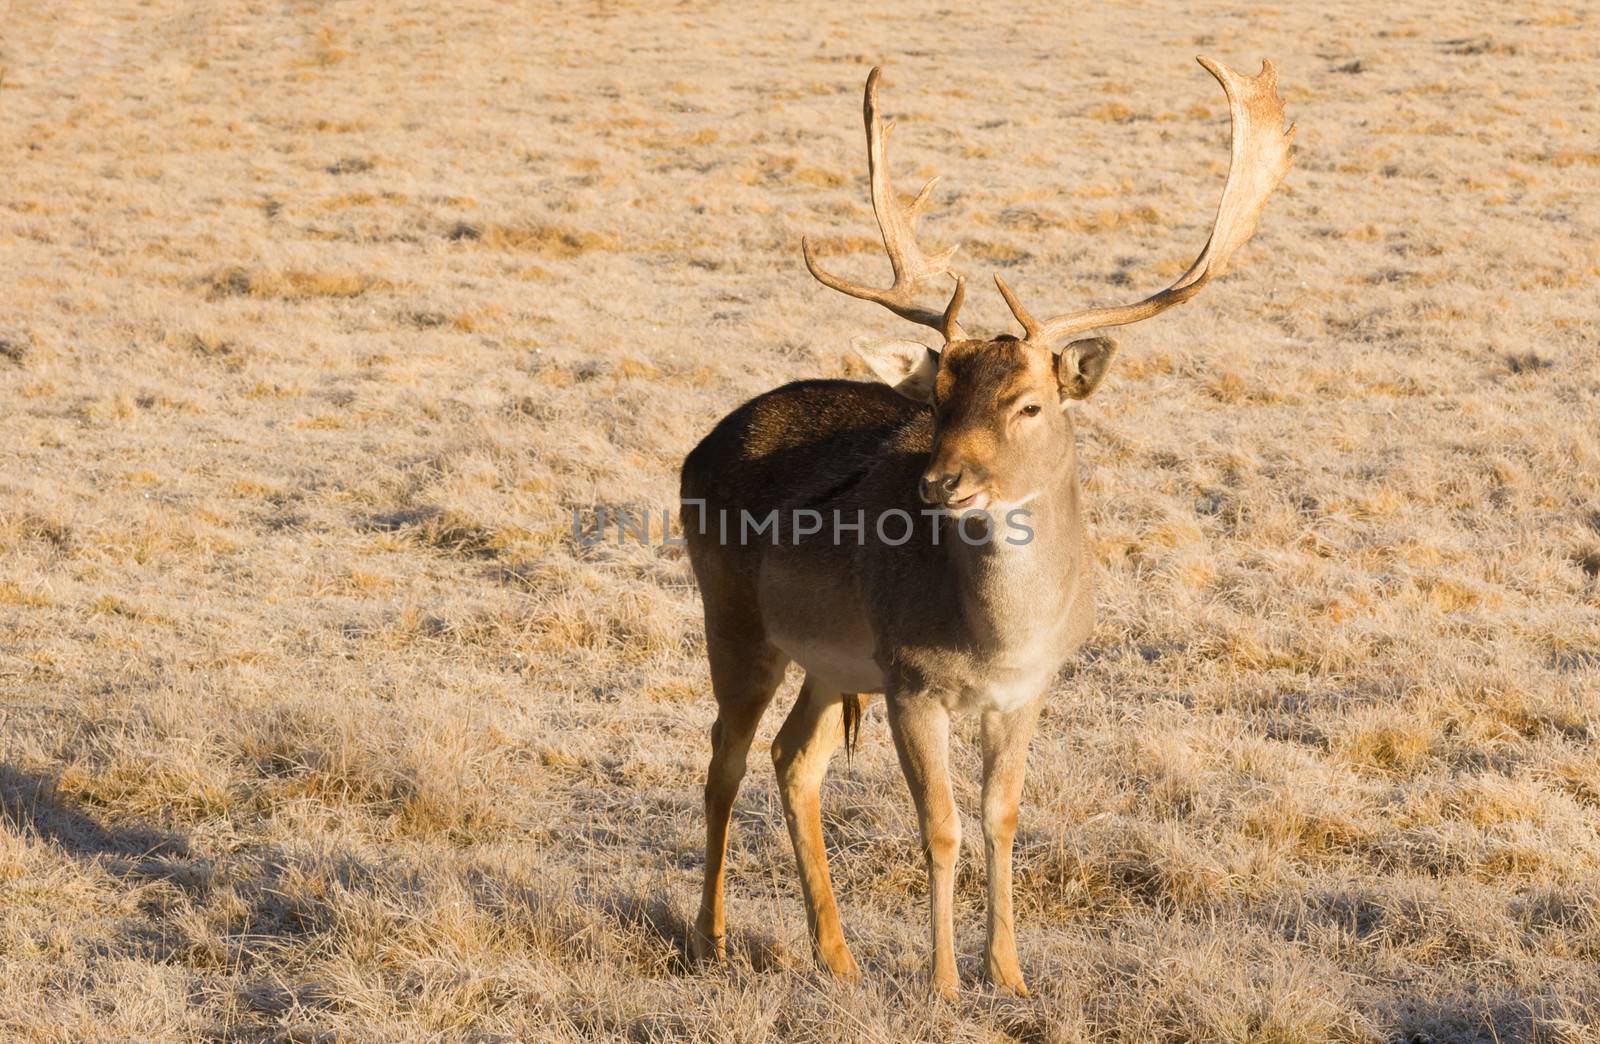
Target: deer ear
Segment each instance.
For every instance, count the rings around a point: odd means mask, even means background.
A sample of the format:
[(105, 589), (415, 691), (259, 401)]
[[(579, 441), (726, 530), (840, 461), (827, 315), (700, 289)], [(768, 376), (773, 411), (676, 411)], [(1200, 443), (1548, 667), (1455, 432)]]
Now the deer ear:
[(919, 342), (899, 339), (884, 340), (859, 337), (852, 342), (852, 347), (877, 377), (903, 396), (919, 402), (930, 403), (933, 397), (935, 380), (939, 358), (938, 353)]
[(1057, 356), (1057, 377), (1063, 395), (1072, 399), (1084, 399), (1093, 393), (1107, 372), (1117, 346), (1114, 340), (1104, 337), (1072, 341)]

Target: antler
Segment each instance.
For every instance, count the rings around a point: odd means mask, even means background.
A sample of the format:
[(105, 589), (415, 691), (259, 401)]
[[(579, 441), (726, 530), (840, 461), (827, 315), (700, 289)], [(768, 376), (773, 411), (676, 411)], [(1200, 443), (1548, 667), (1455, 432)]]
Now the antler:
[(949, 304), (942, 313), (917, 306), (912, 298), (927, 278), (943, 274), (955, 275), (949, 266), (956, 247), (930, 257), (921, 252), (913, 233), (939, 177), (931, 178), (909, 206), (902, 206), (891, 185), (887, 153), (887, 135), (893, 124), (884, 125), (878, 105), (877, 90), (882, 68), (872, 68), (865, 89), (864, 113), (868, 142), (868, 163), (873, 207), (894, 273), (894, 284), (886, 290), (850, 283), (819, 268), (808, 239), (802, 239), (803, 254), (809, 271), (822, 284), (852, 297), (880, 304), (907, 320), (939, 330), (948, 341), (965, 337), (956, 319), (964, 294), (960, 277)]
[(1264, 204), (1292, 164), (1290, 145), (1296, 128), (1283, 129), (1285, 117), (1282, 100), (1276, 96), (1277, 74), (1271, 61), (1264, 61), (1260, 74), (1245, 78), (1212, 59), (1198, 57), (1197, 61), (1221, 83), (1229, 100), (1232, 130), (1230, 167), (1211, 236), (1197, 260), (1171, 287), (1133, 305), (1086, 309), (1053, 317), (1041, 323), (1034, 319), (997, 274), (994, 281), (1031, 343), (1047, 347), (1074, 334), (1097, 328), (1124, 325), (1147, 319), (1194, 296), (1212, 277), (1223, 273), (1233, 252), (1252, 236)]

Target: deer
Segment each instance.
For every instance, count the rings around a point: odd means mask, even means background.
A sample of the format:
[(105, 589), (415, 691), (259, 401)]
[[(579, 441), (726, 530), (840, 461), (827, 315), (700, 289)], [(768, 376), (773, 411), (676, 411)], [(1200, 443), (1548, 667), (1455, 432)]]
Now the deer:
[[(687, 456), (681, 470), (680, 520), (689, 561), (702, 596), (709, 674), (717, 708), (704, 791), (706, 830), (703, 890), (689, 945), (695, 958), (726, 959), (724, 889), (731, 812), (759, 723), (792, 662), (805, 672), (798, 696), (770, 746), (784, 815), (796, 859), (811, 949), (823, 968), (844, 981), (861, 977), (842, 930), (821, 824), (820, 785), (841, 742), (850, 750), (869, 699), (882, 693), (891, 737), (915, 808), (928, 881), (932, 990), (949, 999), (959, 990), (953, 940), (954, 879), (962, 832), (948, 768), (952, 716), (980, 717), (982, 830), (987, 873), (986, 976), (998, 991), (1028, 995), (1017, 954), (1012, 897), (1012, 857), (1028, 748), (1052, 681), (1090, 636), (1094, 624), (1093, 563), (1083, 528), (1072, 405), (1091, 396), (1107, 374), (1117, 343), (1096, 332), (1149, 319), (1191, 298), (1225, 271), (1293, 161), (1274, 64), (1249, 77), (1201, 56), (1197, 59), (1225, 91), (1230, 115), (1230, 163), (1210, 236), (1194, 263), (1171, 286), (1133, 304), (1084, 308), (1038, 320), (997, 273), (994, 283), (1024, 334), (970, 338), (958, 322), (967, 283), (952, 264), (956, 249), (924, 252), (914, 236), (938, 177), (907, 202), (892, 188), (877, 67), (867, 77), (864, 104), (871, 202), (894, 278), (887, 289), (849, 281), (823, 269), (808, 237), (800, 245), (807, 269), (819, 283), (938, 333), (939, 348), (914, 340), (857, 338), (852, 346), (878, 380), (803, 379), (757, 396), (724, 417)], [(727, 522), (728, 515), (778, 520), (752, 539)], [(943, 309), (927, 299), (931, 283), (953, 282)], [(836, 520), (819, 527), (808, 513)]]

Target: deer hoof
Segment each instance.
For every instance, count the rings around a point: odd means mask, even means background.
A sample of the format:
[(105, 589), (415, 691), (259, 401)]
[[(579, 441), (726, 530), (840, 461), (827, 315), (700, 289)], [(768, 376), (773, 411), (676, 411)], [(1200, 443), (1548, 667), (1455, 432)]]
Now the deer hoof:
[(862, 978), (860, 970), (849, 951), (841, 946), (835, 950), (827, 951), (819, 951), (818, 957), (834, 978), (847, 983), (858, 983)]
[(712, 937), (697, 929), (690, 932), (689, 946), (691, 955), (696, 962), (723, 962), (726, 958), (726, 948), (725, 937), (721, 936)]

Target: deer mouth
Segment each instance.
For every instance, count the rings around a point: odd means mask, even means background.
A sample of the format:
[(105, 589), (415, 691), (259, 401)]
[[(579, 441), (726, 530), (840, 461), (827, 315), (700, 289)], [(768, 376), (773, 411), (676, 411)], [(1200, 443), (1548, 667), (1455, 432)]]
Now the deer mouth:
[(984, 491), (980, 490), (962, 498), (947, 500), (944, 506), (948, 510), (959, 513), (974, 510), (982, 510), (989, 502), (989, 495)]

